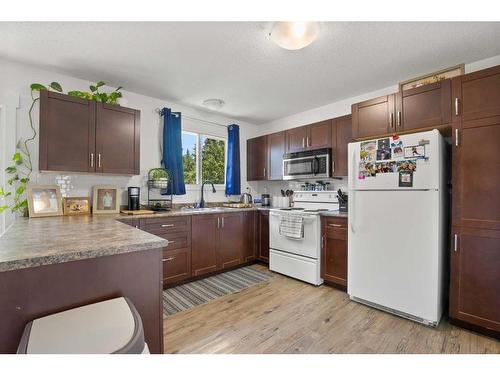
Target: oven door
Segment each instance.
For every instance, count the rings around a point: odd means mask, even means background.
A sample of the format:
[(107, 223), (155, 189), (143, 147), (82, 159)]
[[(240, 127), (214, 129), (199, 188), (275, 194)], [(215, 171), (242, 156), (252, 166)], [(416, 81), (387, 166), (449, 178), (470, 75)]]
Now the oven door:
[(320, 230), (320, 219), (319, 215), (314, 215), (300, 214), (304, 218), (303, 222), (304, 228), (304, 237), (300, 239), (291, 238), (280, 234), (279, 228), (281, 213), (272, 211), (270, 213), (270, 231), (270, 248), (314, 259), (319, 259), (320, 247), (320, 239), (321, 235)]
[(320, 155), (318, 156), (309, 156), (286, 159), (283, 160), (283, 179), (288, 180), (310, 178), (329, 178), (329, 155)]

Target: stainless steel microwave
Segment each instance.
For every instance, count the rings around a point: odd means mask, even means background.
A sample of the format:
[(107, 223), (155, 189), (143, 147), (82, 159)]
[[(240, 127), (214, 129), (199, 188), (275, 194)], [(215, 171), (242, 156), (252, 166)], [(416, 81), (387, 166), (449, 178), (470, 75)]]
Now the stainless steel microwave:
[(284, 154), (283, 159), (283, 179), (286, 180), (320, 178), (330, 178), (331, 152), (331, 148), (324, 148), (326, 149), (321, 149), (298, 152)]

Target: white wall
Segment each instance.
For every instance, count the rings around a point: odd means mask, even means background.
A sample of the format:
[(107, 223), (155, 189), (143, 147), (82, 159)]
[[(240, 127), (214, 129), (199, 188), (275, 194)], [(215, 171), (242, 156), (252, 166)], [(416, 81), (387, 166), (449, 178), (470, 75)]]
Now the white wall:
[[(140, 158), (141, 176), (112, 176), (89, 174), (38, 172), (38, 137), (31, 147), (34, 164), (33, 183), (48, 184), (58, 183), (62, 186), (63, 196), (90, 196), (92, 186), (99, 184), (112, 184), (124, 188), (128, 186), (141, 186), (143, 203), (148, 195), (145, 183), (148, 169), (160, 166), (160, 144), (162, 131), (161, 120), (155, 109), (165, 107), (169, 107), (188, 116), (225, 125), (235, 123), (240, 126), (241, 174), (242, 188), (246, 188), (246, 139), (253, 136), (256, 129), (255, 125), (224, 117), (214, 113), (202, 111), (165, 100), (149, 97), (126, 91), (122, 91), (127, 106), (141, 110), (141, 153)], [(6, 153), (8, 163), (17, 139), (31, 136), (29, 125), (28, 110), (31, 103), (30, 90), (30, 84), (34, 82), (45, 84), (56, 81), (62, 85), (64, 92), (72, 90), (87, 90), (90, 82), (36, 67), (0, 60), (0, 97), (17, 97), (21, 99), (17, 113), (17, 121), (7, 121), (5, 125), (9, 131), (15, 130), (14, 139), (7, 140), (0, 137), (7, 144), (1, 144), (3, 152), (7, 147), (11, 150)], [(198, 121), (183, 119), (183, 127), (193, 131), (227, 137), (226, 129)], [(199, 200), (200, 190), (196, 188), (187, 191), (187, 195), (174, 197), (174, 203), (194, 202)], [(207, 201), (222, 201), (227, 199), (224, 195), (224, 188), (219, 189), (214, 195), (207, 187), (205, 196)], [(38, 130), (38, 107), (34, 113), (36, 130)], [(122, 203), (125, 204), (125, 191), (122, 195)]]

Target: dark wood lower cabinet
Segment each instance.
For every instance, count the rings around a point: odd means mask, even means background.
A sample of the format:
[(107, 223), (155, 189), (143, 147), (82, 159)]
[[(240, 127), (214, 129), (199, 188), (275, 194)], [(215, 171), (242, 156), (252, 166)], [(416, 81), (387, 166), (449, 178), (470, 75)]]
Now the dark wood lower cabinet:
[(322, 236), (321, 259), (321, 276), (327, 284), (331, 284), (343, 290), (347, 290), (347, 219), (336, 217), (322, 217)]
[(492, 332), (484, 332), (500, 338), (500, 231), (484, 230), (473, 228), (465, 228), (453, 227), (451, 248), (450, 318), (460, 320), (483, 328)]
[(218, 215), (204, 214), (202, 215), (194, 215), (192, 218), (192, 226), (194, 229), (192, 232), (192, 276), (198, 276), (217, 271), (217, 252), (218, 230)]
[(257, 255), (258, 259), (265, 262), (269, 262), (269, 211), (265, 210), (262, 210), (257, 213), (258, 215), (256, 232)]
[(232, 213), (224, 214), (219, 216), (220, 221), (218, 234), (217, 249), (218, 262), (217, 266), (218, 270), (229, 268), (236, 266), (243, 263), (243, 238), (244, 234), (243, 219), (243, 213)]
[(180, 249), (169, 250), (165, 250), (163, 253), (162, 263), (163, 275), (163, 284), (166, 285), (176, 283), (191, 278), (191, 248), (178, 248)]
[(244, 231), (243, 240), (242, 251), (243, 262), (250, 262), (256, 260), (255, 232), (256, 234), (256, 218), (258, 213), (255, 210), (250, 212), (245, 212), (243, 215), (243, 225)]

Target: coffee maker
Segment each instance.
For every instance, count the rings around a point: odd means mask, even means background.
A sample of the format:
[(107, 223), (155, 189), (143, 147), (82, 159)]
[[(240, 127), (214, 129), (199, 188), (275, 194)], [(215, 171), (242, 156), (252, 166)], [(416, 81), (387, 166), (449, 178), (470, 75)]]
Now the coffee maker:
[(128, 210), (139, 210), (140, 208), (140, 188), (138, 187), (128, 187)]

